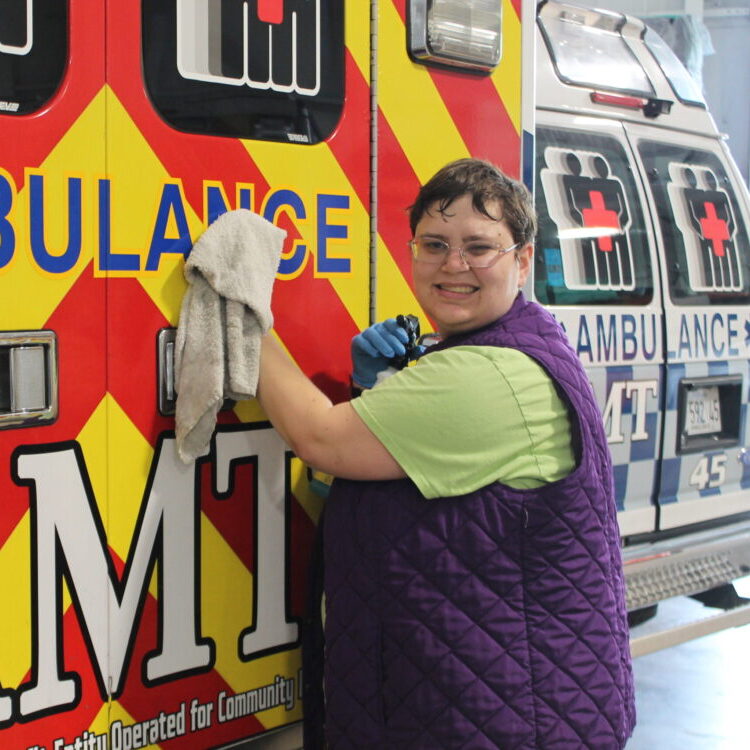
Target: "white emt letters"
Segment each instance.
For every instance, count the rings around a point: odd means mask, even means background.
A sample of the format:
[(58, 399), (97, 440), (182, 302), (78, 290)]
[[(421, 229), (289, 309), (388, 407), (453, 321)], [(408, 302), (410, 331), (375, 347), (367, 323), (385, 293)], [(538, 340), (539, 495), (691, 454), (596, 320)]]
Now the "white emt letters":
[[(148, 587), (157, 559), (159, 563), (158, 587), (159, 629), (157, 649), (147, 654), (143, 666), (143, 681), (151, 685), (212, 669), (216, 658), (214, 641), (200, 634), (200, 503), (195, 463), (185, 467), (176, 457), (173, 438), (160, 438), (122, 577), (118, 580), (80, 446), (71, 442), (18, 449), (14, 463), (16, 481), (30, 489), (32, 609), (32, 665), (30, 681), (14, 691), (0, 688), (0, 725), (75, 707), (82, 697), (80, 675), (64, 671), (62, 580), (66, 579), (102, 697), (117, 697), (123, 689)], [(216, 479), (218, 496), (230, 486), (233, 467), (238, 460), (256, 463), (255, 512), (254, 545), (256, 553), (253, 620), (238, 637), (238, 653), (243, 662), (269, 652), (295, 647), (298, 637), (298, 627), (286, 614), (288, 497), (285, 464), (291, 456), (278, 434), (271, 428), (217, 431), (215, 438)]]

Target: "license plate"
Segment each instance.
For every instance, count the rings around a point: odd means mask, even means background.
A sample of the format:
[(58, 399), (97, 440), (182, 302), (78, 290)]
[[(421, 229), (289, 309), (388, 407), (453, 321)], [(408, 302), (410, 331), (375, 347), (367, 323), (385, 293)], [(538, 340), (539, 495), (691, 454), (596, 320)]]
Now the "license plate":
[(686, 406), (684, 431), (688, 436), (701, 435), (721, 432), (722, 427), (718, 385), (690, 389), (686, 390)]

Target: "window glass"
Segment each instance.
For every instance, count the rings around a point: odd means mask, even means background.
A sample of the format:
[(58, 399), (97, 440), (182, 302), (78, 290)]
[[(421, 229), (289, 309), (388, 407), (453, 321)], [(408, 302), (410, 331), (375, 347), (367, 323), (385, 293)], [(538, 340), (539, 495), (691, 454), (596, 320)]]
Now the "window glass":
[(577, 131), (539, 127), (537, 131), (536, 206), (539, 218), (539, 230), (535, 253), (535, 294), (540, 302), (551, 305), (586, 304), (646, 304), (653, 295), (652, 272), (643, 215), (631, 170), (623, 147), (616, 139)]
[(650, 187), (656, 207), (667, 261), (669, 287), (672, 300), (677, 304), (690, 305), (721, 304), (747, 304), (750, 300), (750, 247), (747, 229), (725, 167), (714, 153), (689, 147), (642, 140), (639, 151), (648, 175)]
[(644, 40), (646, 45), (662, 69), (677, 97), (684, 103), (705, 106), (705, 101), (698, 85), (673, 51), (662, 38), (652, 28), (647, 28)]
[(155, 108), (172, 127), (188, 132), (300, 143), (316, 143), (328, 137), (337, 125), (344, 102), (344, 0), (223, 0), (214, 3), (203, 0), (142, 0), (142, 48), (145, 83)]
[[(645, 72), (621, 35), (616, 20), (623, 17), (591, 11), (572, 9), (556, 15), (540, 16), (539, 23), (558, 76), (566, 83), (607, 90), (612, 90), (649, 97), (654, 95), (654, 90)], [(598, 24), (583, 23), (590, 16), (600, 19)], [(553, 7), (552, 3), (543, 8)]]
[(67, 66), (68, 46), (68, 3), (64, 0), (0, 0), (0, 115), (19, 115), (28, 114), (38, 110), (50, 100), (60, 86)]

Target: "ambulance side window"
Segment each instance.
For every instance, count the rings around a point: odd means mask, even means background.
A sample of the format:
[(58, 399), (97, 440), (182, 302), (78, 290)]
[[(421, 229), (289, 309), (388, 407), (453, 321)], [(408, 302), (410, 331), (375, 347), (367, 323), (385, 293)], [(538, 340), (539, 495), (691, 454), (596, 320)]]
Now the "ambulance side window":
[(53, 97), (60, 85), (67, 67), (68, 49), (68, 3), (64, 0), (1, 0), (0, 5), (0, 115), (26, 115), (39, 110)]
[(635, 305), (648, 303), (653, 295), (652, 272), (643, 215), (634, 179), (623, 147), (615, 138), (576, 131), (539, 127), (537, 131), (536, 198), (539, 226), (535, 255), (535, 295), (541, 303), (553, 305)]
[(713, 153), (689, 147), (643, 140), (639, 145), (639, 152), (645, 167), (658, 216), (667, 262), (669, 288), (673, 303), (683, 305), (728, 304), (747, 304), (750, 300), (750, 247), (747, 229), (728, 175), (719, 158)]
[(325, 140), (335, 129), (342, 111), (344, 99), (344, 0), (291, 0), (249, 3), (238, 0), (223, 0), (219, 3), (202, 0), (142, 0), (142, 59), (145, 84), (155, 109), (174, 129), (194, 133), (308, 144)]

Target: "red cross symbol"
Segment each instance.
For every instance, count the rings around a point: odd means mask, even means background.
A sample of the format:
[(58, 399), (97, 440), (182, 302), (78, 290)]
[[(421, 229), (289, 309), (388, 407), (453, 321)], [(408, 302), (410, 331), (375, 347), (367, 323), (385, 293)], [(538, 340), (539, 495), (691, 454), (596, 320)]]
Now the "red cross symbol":
[(724, 242), (730, 239), (729, 229), (726, 222), (717, 216), (715, 204), (708, 202), (704, 202), (705, 217), (699, 220), (703, 237), (711, 242), (714, 255), (718, 257), (724, 257), (725, 253)]
[[(615, 211), (606, 208), (603, 195), (600, 191), (589, 190), (590, 208), (582, 209), (582, 214), (584, 226), (589, 227), (604, 227), (620, 230), (619, 216)], [(612, 236), (606, 236), (597, 238), (598, 248), (602, 251), (607, 252), (611, 252), (613, 248)]]
[(258, 0), (257, 7), (257, 12), (259, 20), (265, 23), (279, 24), (283, 22), (284, 6), (284, 0)]

